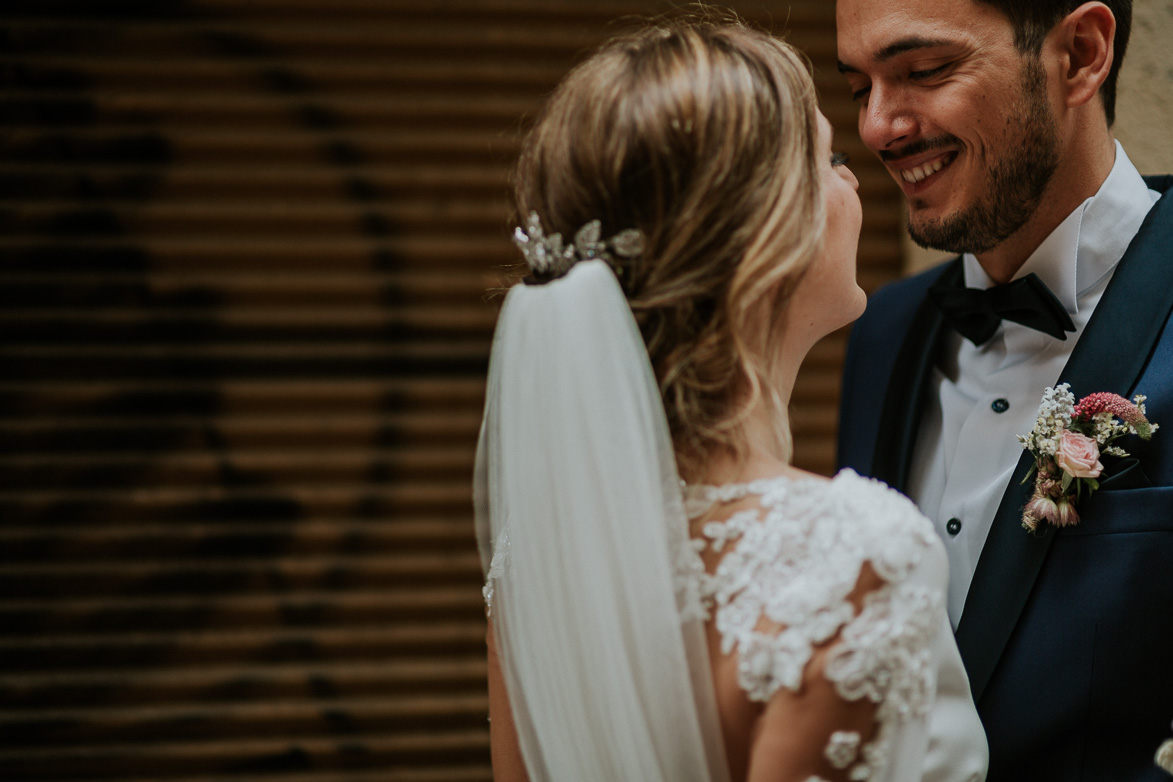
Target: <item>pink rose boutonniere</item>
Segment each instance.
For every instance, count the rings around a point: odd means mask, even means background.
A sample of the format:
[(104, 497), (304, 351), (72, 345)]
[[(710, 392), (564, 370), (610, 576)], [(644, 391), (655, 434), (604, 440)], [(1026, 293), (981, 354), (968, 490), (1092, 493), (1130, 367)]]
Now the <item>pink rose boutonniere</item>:
[(1024, 448), (1032, 453), (1036, 462), (1024, 481), (1036, 476), (1034, 493), (1024, 509), (1022, 523), (1026, 529), (1033, 531), (1044, 521), (1060, 527), (1077, 524), (1080, 518), (1073, 506), (1084, 493), (1089, 495), (1099, 487), (1098, 479), (1102, 472), (1101, 455), (1128, 457), (1127, 452), (1112, 444), (1121, 437), (1132, 433), (1147, 441), (1159, 427), (1145, 418), (1145, 396), (1137, 395), (1132, 402), (1112, 393), (1093, 393), (1076, 403), (1067, 383), (1045, 390), (1034, 428), (1029, 435), (1017, 437)]

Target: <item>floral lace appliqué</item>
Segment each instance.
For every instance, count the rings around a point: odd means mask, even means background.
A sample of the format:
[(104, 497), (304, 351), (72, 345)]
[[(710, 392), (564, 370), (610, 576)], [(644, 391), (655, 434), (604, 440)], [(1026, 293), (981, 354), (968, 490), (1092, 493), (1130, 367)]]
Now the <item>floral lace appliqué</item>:
[[(697, 545), (721, 556), (713, 572), (699, 573), (701, 596), (721, 636), (723, 653), (738, 652), (740, 684), (751, 700), (765, 702), (781, 687), (797, 691), (814, 647), (839, 637), (828, 653), (825, 674), (845, 700), (869, 699), (877, 705), (878, 735), (860, 750), (858, 734), (835, 733), (825, 753), (835, 768), (848, 768), (851, 780), (869, 780), (875, 770), (886, 767), (892, 735), (900, 721), (924, 714), (935, 694), (935, 673), (929, 648), (937, 629), (944, 585), (926, 586), (905, 582), (932, 546), (937, 545), (931, 526), (907, 499), (878, 483), (845, 471), (830, 482), (779, 478), (738, 485), (692, 489), (687, 504), (696, 517), (716, 505), (756, 494), (759, 508), (735, 512), (726, 520), (703, 523)], [(866, 562), (886, 584), (866, 595), (858, 615), (849, 598)]]
[(856, 732), (838, 731), (833, 733), (825, 750), (824, 755), (833, 767), (840, 770), (845, 769), (856, 759), (861, 742), (861, 735)]

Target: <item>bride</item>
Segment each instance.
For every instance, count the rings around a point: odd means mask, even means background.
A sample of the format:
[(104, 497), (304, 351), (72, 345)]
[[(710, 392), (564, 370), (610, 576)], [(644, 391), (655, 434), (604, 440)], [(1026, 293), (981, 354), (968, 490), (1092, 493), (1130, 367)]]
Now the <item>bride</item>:
[(529, 274), (505, 299), (494, 340), (475, 490), (489, 620), (491, 746), (497, 780), (890, 780), (982, 780), (987, 748), (943, 608), (947, 564), (941, 544), (912, 503), (880, 484), (846, 471), (829, 480), (792, 468), (787, 403), (801, 361), (814, 342), (860, 315), (866, 302), (853, 273), (861, 218), (856, 179), (833, 150), (829, 122), (819, 113), (805, 61), (788, 45), (735, 22), (676, 20), (615, 39), (569, 74), (549, 100), (525, 143), (516, 174), (517, 241)]

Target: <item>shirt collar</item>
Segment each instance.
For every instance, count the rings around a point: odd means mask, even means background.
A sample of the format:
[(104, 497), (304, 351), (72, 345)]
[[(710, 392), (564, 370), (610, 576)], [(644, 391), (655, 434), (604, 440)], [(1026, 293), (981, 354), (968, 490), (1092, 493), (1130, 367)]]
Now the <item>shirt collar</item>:
[[(1071, 314), (1079, 312), (1078, 299), (1096, 286), (1115, 268), (1159, 194), (1151, 192), (1117, 140), (1113, 168), (1097, 192), (1074, 209), (1031, 255), (1015, 275), (1016, 279), (1035, 272)], [(987, 288), (994, 284), (972, 253), (962, 256), (966, 287)]]

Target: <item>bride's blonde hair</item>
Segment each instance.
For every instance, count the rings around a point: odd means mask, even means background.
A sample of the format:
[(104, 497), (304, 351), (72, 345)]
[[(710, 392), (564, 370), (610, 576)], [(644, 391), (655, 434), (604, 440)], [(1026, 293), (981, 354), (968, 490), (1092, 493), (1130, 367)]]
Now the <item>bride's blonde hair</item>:
[(794, 47), (736, 21), (689, 18), (665, 21), (613, 39), (570, 73), (550, 97), (525, 142), (515, 176), (517, 220), (537, 211), (547, 231), (569, 237), (591, 220), (601, 220), (604, 238), (634, 226), (646, 236), (642, 257), (617, 263), (618, 275), (641, 330), (660, 387), (681, 474), (699, 480), (708, 457), (717, 450), (745, 453), (741, 424), (752, 405), (764, 398), (772, 407), (781, 455), (789, 459), (791, 448), (786, 409), (773, 381), (770, 335), (779, 322), (795, 284), (821, 249), (826, 219), (816, 158), (817, 104), (806, 60)]

